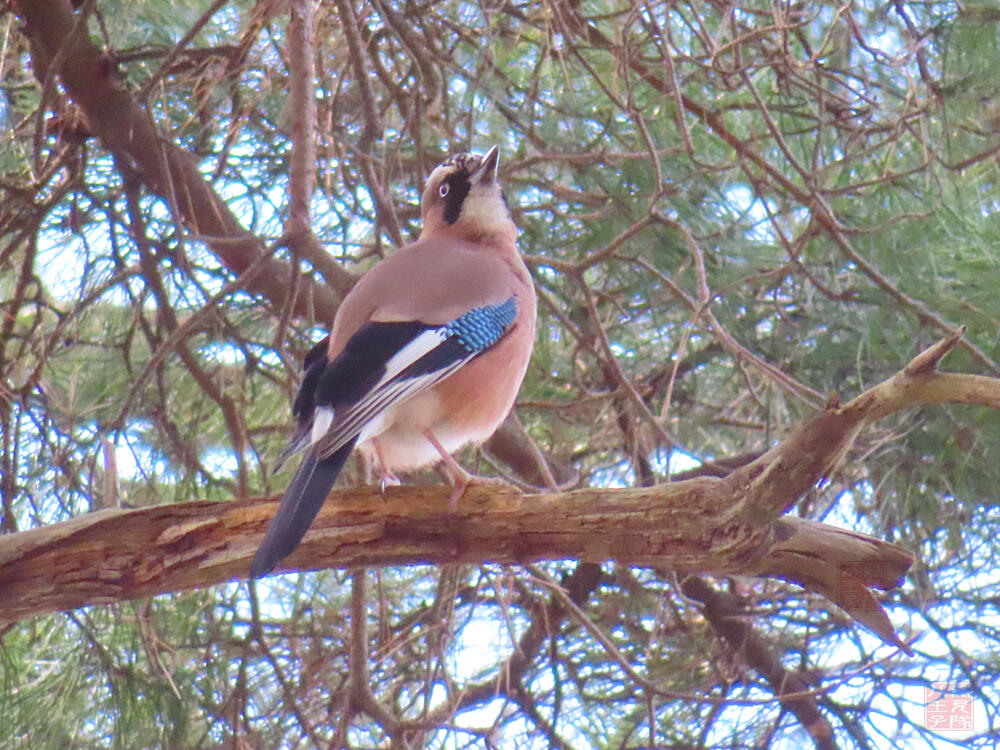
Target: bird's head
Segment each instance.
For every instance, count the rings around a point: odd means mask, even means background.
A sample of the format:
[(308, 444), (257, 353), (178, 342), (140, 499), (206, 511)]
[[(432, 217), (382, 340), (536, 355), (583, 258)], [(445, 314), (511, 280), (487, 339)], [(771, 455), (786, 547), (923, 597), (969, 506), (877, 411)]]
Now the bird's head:
[(435, 168), (428, 179), (422, 195), (421, 204), (423, 224), (422, 236), (441, 232), (471, 239), (515, 239), (516, 231), (504, 195), (497, 178), (499, 155), (498, 147), (494, 146), (484, 155), (473, 153), (454, 154)]

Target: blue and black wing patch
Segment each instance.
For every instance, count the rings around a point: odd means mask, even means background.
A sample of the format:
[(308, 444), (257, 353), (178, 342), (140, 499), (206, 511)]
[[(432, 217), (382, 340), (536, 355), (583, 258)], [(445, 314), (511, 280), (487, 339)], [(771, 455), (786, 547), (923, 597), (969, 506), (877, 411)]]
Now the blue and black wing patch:
[(412, 378), (446, 368), (456, 362), (464, 362), (488, 350), (507, 332), (516, 319), (517, 310), (513, 297), (498, 305), (475, 308), (456, 320), (437, 329), (446, 336), (439, 345), (401, 372), (399, 378)]
[(468, 351), (480, 353), (492, 347), (515, 322), (517, 311), (515, 300), (511, 297), (503, 303), (473, 309), (456, 320), (444, 326), (444, 330), (457, 339)]

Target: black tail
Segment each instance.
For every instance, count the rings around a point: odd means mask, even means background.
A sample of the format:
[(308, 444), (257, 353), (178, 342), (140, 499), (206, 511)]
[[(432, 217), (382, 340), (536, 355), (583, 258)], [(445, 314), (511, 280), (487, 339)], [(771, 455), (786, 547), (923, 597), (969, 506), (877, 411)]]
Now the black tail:
[(311, 449), (306, 453), (291, 483), (285, 492), (275, 516), (271, 520), (264, 539), (255, 556), (250, 569), (250, 578), (255, 579), (267, 574), (297, 547), (321, 508), (355, 444), (356, 438), (326, 458), (317, 459), (315, 450)]

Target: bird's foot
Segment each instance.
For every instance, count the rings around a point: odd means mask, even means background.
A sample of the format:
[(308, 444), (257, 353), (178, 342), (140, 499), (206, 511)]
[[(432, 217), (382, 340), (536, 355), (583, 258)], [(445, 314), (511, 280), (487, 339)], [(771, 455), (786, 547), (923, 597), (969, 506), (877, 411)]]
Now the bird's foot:
[(440, 455), (444, 469), (450, 478), (454, 488), (449, 501), (449, 513), (456, 513), (458, 502), (462, 497), (468, 487), (474, 485), (513, 486), (501, 479), (472, 474), (466, 470), (452, 457), (429, 429), (424, 429), (423, 433)]
[(375, 461), (378, 466), (380, 478), (380, 486), (381, 492), (384, 496), (387, 486), (400, 486), (401, 482), (397, 476), (388, 468), (382, 452), (381, 444), (377, 438), (373, 438), (372, 443), (375, 454)]
[(467, 488), (471, 486), (482, 486), (511, 487), (511, 484), (500, 478), (483, 476), (470, 473), (456, 464), (461, 473), (455, 472), (454, 467), (448, 467), (454, 487), (449, 500), (449, 513), (456, 513), (459, 500), (463, 497)]
[(381, 493), (384, 495), (387, 487), (392, 486), (401, 486), (401, 480), (393, 474), (389, 472), (381, 473), (380, 486)]

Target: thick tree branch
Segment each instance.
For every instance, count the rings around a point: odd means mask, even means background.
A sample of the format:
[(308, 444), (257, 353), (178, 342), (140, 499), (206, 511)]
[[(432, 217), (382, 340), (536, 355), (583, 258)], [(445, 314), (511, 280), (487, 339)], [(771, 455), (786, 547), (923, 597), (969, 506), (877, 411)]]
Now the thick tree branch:
[[(459, 513), (448, 513), (447, 491), (436, 488), (394, 488), (386, 498), (367, 488), (345, 490), (324, 507), (299, 550), (285, 561), (284, 570), (418, 563), (521, 562), (550, 559), (612, 560), (690, 572), (771, 576), (795, 581), (834, 600), (887, 641), (904, 647), (868, 588), (890, 589), (900, 584), (912, 560), (908, 553), (896, 546), (862, 534), (780, 514), (836, 467), (866, 421), (918, 403), (962, 402), (1000, 408), (1000, 379), (934, 372), (935, 365), (960, 340), (960, 330), (916, 357), (905, 369), (841, 407), (832, 406), (796, 429), (785, 441), (725, 478), (705, 477), (629, 490), (584, 489), (575, 492), (525, 496), (514, 491), (471, 487)], [(104, 511), (50, 526), (0, 538), (0, 610), (7, 621), (56, 610), (219, 583), (244, 576), (273, 510), (270, 499), (252, 499), (233, 502), (194, 502), (130, 511)]]
[[(870, 537), (795, 518), (717, 522), (719, 505), (728, 501), (724, 480), (704, 478), (633, 490), (581, 490), (569, 493), (527, 496), (510, 489), (470, 487), (457, 514), (448, 513), (449, 490), (442, 488), (391, 488), (384, 499), (376, 489), (362, 488), (342, 490), (324, 507), (300, 548), (283, 563), (282, 570), (425, 563), (480, 562), (525, 562), (550, 559), (618, 560), (624, 563), (668, 567), (679, 571), (745, 575), (764, 574), (808, 582), (823, 577), (794, 560), (794, 566), (783, 565), (791, 538), (807, 546), (838, 551), (830, 560), (815, 558), (809, 563), (834, 581), (839, 558), (885, 562), (892, 577), (882, 582), (886, 588), (897, 585), (909, 564), (909, 556), (899, 548)], [(244, 577), (274, 509), (275, 499), (259, 498), (227, 502), (192, 502), (134, 510), (102, 511), (57, 524), (0, 538), (0, 619), (9, 620), (64, 609), (209, 585)]]
[(314, 86), (315, 71), (313, 43), (314, 25), (312, 0), (293, 0), (289, 5), (290, 17), (287, 29), (288, 40), (289, 78), (292, 126), (292, 150), (289, 165), (289, 216), (286, 223), (286, 234), (294, 238), (311, 232), (310, 210), (309, 205), (315, 182), (316, 151), (314, 136), (316, 124), (316, 110)]
[[(313, 0), (295, 0), (289, 4), (288, 42), (286, 46), (289, 68), (289, 90), (292, 127), (292, 148), (289, 163), (289, 213), (285, 226), (285, 236), (292, 251), (305, 258), (342, 293), (350, 288), (350, 278), (343, 268), (321, 244), (312, 230), (310, 203), (314, 191), (317, 160), (315, 140), (316, 121), (315, 66), (314, 56), (315, 12)], [(326, 324), (330, 318), (325, 316), (321, 321)], [(297, 284), (302, 278), (296, 277)]]

